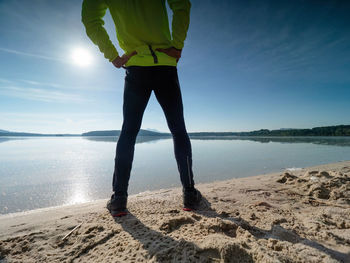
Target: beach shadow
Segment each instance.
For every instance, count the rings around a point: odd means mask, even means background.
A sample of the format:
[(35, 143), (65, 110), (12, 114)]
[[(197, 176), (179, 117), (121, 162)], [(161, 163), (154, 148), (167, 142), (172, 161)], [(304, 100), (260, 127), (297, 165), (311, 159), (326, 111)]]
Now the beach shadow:
[[(150, 258), (146, 259), (149, 260), (154, 257), (160, 262), (167, 262), (171, 261), (180, 262), (185, 262), (189, 255), (186, 255), (186, 251), (191, 249), (198, 250), (195, 244), (188, 242), (184, 240), (178, 241), (170, 237), (152, 229), (143, 224), (139, 219), (129, 212), (127, 216), (115, 218), (115, 222), (121, 225), (124, 231), (130, 234), (134, 239), (139, 241), (144, 249), (147, 251)], [(175, 258), (170, 254), (175, 254), (174, 251), (179, 251), (180, 253)]]
[(250, 225), (247, 221), (240, 217), (237, 218), (225, 213), (218, 214), (216, 210), (212, 208), (211, 204), (204, 196), (200, 208), (192, 212), (208, 218), (219, 218), (231, 221), (241, 227), (252, 235), (258, 239), (267, 239), (271, 238), (292, 243), (292, 244), (301, 243), (308, 246), (316, 249), (327, 254), (334, 259), (346, 263), (350, 263), (350, 255), (328, 248), (321, 244), (315, 241), (300, 237), (299, 235), (292, 231), (284, 228), (278, 223), (272, 225), (270, 230), (266, 230)]
[[(115, 222), (121, 226), (123, 230), (130, 234), (134, 239), (139, 241), (147, 252), (149, 256), (146, 260), (154, 259), (158, 262), (213, 262), (225, 260), (222, 262), (254, 262), (252, 255), (244, 249), (236, 246), (229, 247), (229, 254), (217, 248), (201, 248), (192, 242), (187, 241), (183, 239), (177, 240), (166, 234), (177, 229), (176, 227), (170, 231), (161, 227), (159, 232), (150, 228), (141, 222), (136, 216), (129, 212), (127, 216), (119, 218), (115, 218)], [(218, 218), (229, 221), (249, 232), (253, 236), (258, 239), (272, 239), (282, 241), (286, 241), (292, 244), (300, 243), (318, 250), (329, 255), (332, 258), (341, 262), (350, 263), (350, 259), (349, 255), (326, 247), (318, 242), (301, 237), (296, 233), (283, 227), (278, 223), (272, 224), (271, 230), (262, 229), (252, 225), (247, 221), (240, 217), (236, 217), (224, 212), (219, 214), (211, 205), (211, 204), (204, 196), (202, 203), (198, 209), (188, 213), (189, 217), (195, 217), (195, 215), (208, 218)], [(226, 229), (226, 233), (222, 233), (230, 236), (230, 229)], [(235, 234), (231, 236), (234, 241)], [(190, 224), (193, 222), (182, 222)], [(237, 229), (231, 229), (232, 231)]]
[(131, 213), (130, 212), (127, 216), (119, 218), (115, 218), (115, 222), (121, 225), (124, 231), (128, 232), (134, 239), (139, 241), (144, 249), (147, 250), (149, 256), (146, 260), (154, 259), (155, 258), (157, 262), (218, 262), (224, 260), (223, 262), (241, 263), (248, 262), (254, 262), (250, 254), (237, 246), (232, 247), (231, 251), (221, 251), (214, 248), (200, 248), (195, 244), (184, 239), (177, 240), (167, 235), (152, 229), (143, 224), (140, 220)]

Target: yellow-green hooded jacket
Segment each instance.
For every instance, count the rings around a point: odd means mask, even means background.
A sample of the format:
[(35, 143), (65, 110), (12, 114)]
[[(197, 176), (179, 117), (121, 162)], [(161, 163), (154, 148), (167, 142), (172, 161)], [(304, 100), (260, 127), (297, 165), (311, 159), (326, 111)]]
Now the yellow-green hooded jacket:
[(158, 48), (165, 48), (174, 47), (178, 49), (183, 48), (189, 24), (190, 16), (190, 9), (191, 5), (189, 0), (167, 0), (170, 7), (173, 12), (172, 27), (172, 35), (170, 34), (168, 18), (165, 0), (84, 0), (82, 7), (82, 21), (85, 26), (87, 35), (96, 44), (107, 59), (111, 61), (118, 57), (118, 53), (116, 49), (103, 26), (104, 24), (103, 18), (108, 7), (116, 27), (117, 38), (120, 46), (126, 54), (130, 54), (136, 50), (137, 55), (132, 56), (125, 66), (151, 66), (164, 65), (177, 66), (176, 59), (156, 50)]

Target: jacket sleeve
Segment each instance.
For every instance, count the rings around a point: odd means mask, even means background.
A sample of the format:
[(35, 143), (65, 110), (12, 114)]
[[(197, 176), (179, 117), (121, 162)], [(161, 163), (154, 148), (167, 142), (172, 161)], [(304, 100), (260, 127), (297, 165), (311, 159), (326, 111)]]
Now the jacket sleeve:
[(190, 12), (191, 4), (189, 0), (167, 0), (171, 10), (173, 11), (172, 26), (172, 44), (175, 48), (180, 49), (182, 49), (184, 45), (184, 41), (186, 38), (190, 20)]
[(103, 0), (84, 0), (82, 6), (82, 22), (84, 25), (88, 36), (92, 41), (95, 44), (99, 47), (99, 49), (109, 61), (113, 61), (117, 56), (118, 58), (118, 53), (115, 47), (112, 43), (104, 27), (104, 20), (102, 19), (104, 16), (108, 7)]

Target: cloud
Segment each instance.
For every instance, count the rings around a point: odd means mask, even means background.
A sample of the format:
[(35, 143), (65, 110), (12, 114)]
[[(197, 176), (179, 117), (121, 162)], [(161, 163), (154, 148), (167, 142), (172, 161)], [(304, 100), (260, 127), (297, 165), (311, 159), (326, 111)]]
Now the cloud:
[(13, 81), (6, 79), (0, 78), (0, 82), (10, 84), (14, 83), (13, 82)]
[(55, 61), (59, 62), (66, 63), (64, 60), (59, 58), (46, 56), (38, 54), (24, 52), (11, 49), (4, 48), (0, 47), (0, 51), (14, 54), (22, 56), (27, 56), (36, 58), (41, 59)]
[(88, 91), (86, 90), (95, 91), (111, 91), (115, 92), (117, 90), (113, 87), (107, 86), (78, 86), (74, 85), (74, 86), (69, 85), (65, 85), (61, 83), (47, 82), (43, 82), (35, 80), (21, 79), (17, 80), (13, 80), (2, 78), (0, 78), (0, 83), (4, 83), (9, 85), (12, 86), (21, 86), (24, 84), (23, 83), (31, 85), (29, 86), (42, 87), (67, 90), (81, 90)]
[(73, 102), (85, 102), (90, 101), (75, 94), (65, 93), (58, 91), (52, 91), (43, 89), (35, 88), (26, 88), (14, 86), (4, 86), (0, 88), (0, 94), (4, 96), (15, 97), (28, 100), (33, 100), (47, 102), (58, 102), (62, 103)]
[(63, 86), (59, 84), (53, 83), (40, 82), (31, 80), (20, 80), (23, 82), (27, 84), (33, 85), (36, 86), (43, 86), (57, 88), (62, 88)]
[(115, 88), (113, 88), (106, 86), (74, 86), (66, 85), (55, 83), (44, 82), (33, 80), (25, 80), (23, 79), (19, 81), (21, 81), (27, 84), (29, 84), (33, 86), (38, 86), (49, 87), (58, 89), (73, 90), (82, 90), (87, 91), (85, 90), (90, 90), (95, 91), (93, 90), (102, 91), (115, 91)]
[(1, 129), (12, 131), (22, 132), (45, 133), (80, 133), (95, 130), (99, 130), (103, 129), (107, 130), (116, 129), (120, 129), (119, 124), (122, 120), (122, 114), (119, 112), (110, 112), (102, 113), (90, 112), (84, 113), (70, 112), (64, 113), (56, 111), (51, 113), (47, 112), (12, 112), (0, 111), (0, 119)]
[[(348, 31), (349, 25), (345, 10), (341, 9), (339, 5), (330, 3), (318, 5), (310, 1), (301, 5), (291, 1), (224, 1), (216, 2), (204, 0), (197, 3), (194, 1), (188, 42), (192, 59), (188, 60), (185, 55), (183, 61), (197, 70), (207, 70), (209, 60), (215, 65), (217, 58), (224, 70), (232, 70), (236, 76), (247, 79), (247, 76), (254, 75), (255, 83), (259, 77), (295, 79), (295, 76), (305, 79), (316, 78), (349, 79), (347, 69), (350, 60), (349, 37)], [(201, 34), (205, 31), (211, 34)]]

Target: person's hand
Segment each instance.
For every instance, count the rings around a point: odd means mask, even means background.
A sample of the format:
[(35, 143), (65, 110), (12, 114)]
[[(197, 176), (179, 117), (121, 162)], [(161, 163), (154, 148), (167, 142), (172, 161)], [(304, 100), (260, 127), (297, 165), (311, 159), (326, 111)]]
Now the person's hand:
[(137, 54), (137, 52), (135, 51), (129, 54), (130, 55), (124, 54), (120, 57), (119, 55), (116, 59), (115, 58), (112, 62), (115, 67), (120, 68), (127, 63), (129, 59), (133, 56)]
[(156, 50), (164, 53), (168, 55), (169, 56), (176, 58), (177, 63), (181, 57), (181, 53), (182, 51), (181, 49), (177, 49), (173, 47), (169, 47), (171, 48), (162, 49), (160, 48), (156, 49)]

